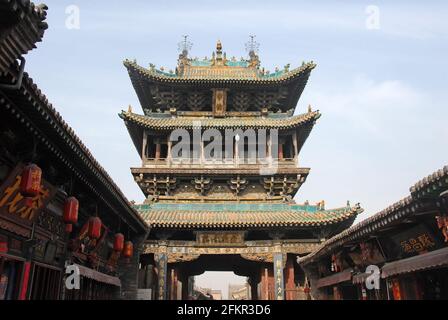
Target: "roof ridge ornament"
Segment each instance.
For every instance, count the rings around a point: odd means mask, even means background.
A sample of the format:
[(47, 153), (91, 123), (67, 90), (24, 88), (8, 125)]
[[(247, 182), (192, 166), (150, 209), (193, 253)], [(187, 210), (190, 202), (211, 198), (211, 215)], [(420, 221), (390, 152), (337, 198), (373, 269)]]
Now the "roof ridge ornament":
[(249, 35), (250, 39), (249, 41), (245, 43), (246, 50), (249, 54), (249, 56), (251, 52), (258, 54), (259, 50), (259, 43), (254, 40), (254, 38), (257, 36), (255, 35)]
[(246, 49), (247, 52), (248, 50), (250, 60), (249, 61), (249, 67), (258, 68), (259, 68), (260, 64), (260, 61), (258, 55), (259, 47), (259, 43), (253, 39), (257, 36), (253, 35), (249, 35), (250, 39), (245, 45)]
[(222, 44), (220, 40), (218, 39), (216, 46), (216, 56), (214, 51), (213, 53), (213, 65), (216, 66), (221, 66), (225, 65), (227, 59), (226, 58), (226, 54), (223, 55), (222, 46)]
[(187, 56), (193, 45), (193, 43), (188, 40), (188, 35), (183, 35), (183, 41), (179, 42), (178, 45), (178, 51), (183, 55)]
[(179, 42), (178, 45), (178, 49), (180, 52), (178, 60), (178, 65), (176, 68), (176, 72), (174, 72), (178, 75), (182, 74), (186, 65), (189, 65), (189, 61), (188, 56), (190, 50), (191, 50), (193, 43), (188, 40), (188, 35), (183, 35), (183, 41)]

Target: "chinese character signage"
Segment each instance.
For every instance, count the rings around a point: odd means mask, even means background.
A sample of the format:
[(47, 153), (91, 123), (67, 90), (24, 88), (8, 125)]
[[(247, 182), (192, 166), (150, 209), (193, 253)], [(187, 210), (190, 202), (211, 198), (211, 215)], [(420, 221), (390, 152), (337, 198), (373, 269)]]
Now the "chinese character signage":
[(53, 187), (45, 181), (43, 181), (43, 185), (38, 195), (31, 198), (31, 205), (27, 205), (24, 197), (20, 192), (21, 173), (24, 165), (17, 165), (11, 172), (7, 178), (0, 187), (0, 215), (6, 216), (13, 219), (30, 224), (35, 220), (39, 213), (47, 204), (53, 196), (55, 192), (55, 188)]
[(283, 263), (283, 254), (281, 253), (274, 253), (273, 257), (274, 269), (275, 291), (275, 299), (278, 300), (284, 300), (284, 284)]
[(157, 264), (158, 274), (158, 300), (165, 300), (167, 296), (167, 255), (164, 253), (159, 253), (155, 255), (155, 259)]
[(395, 244), (398, 248), (397, 252), (399, 256), (411, 256), (424, 253), (430, 251), (434, 250), (440, 247), (439, 241), (437, 240), (429, 229), (422, 225), (417, 226), (412, 228), (395, 236), (391, 237)]
[(244, 232), (233, 232), (223, 231), (221, 232), (197, 232), (196, 237), (196, 241), (198, 245), (205, 246), (222, 246), (227, 245), (231, 246), (236, 245), (244, 245)]

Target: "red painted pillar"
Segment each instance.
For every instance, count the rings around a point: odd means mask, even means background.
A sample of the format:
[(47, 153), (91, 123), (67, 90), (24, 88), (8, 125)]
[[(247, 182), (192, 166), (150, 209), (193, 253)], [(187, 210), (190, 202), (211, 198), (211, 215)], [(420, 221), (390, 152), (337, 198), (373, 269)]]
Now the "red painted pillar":
[(267, 300), (275, 300), (275, 285), (274, 270), (273, 263), (268, 270), (268, 296)]
[(278, 145), (278, 159), (281, 160), (283, 159), (283, 145), (284, 144), (280, 143)]
[(170, 282), (169, 286), (170, 288), (169, 292), (170, 292), (169, 296), (169, 300), (173, 300), (175, 299), (174, 296), (175, 285), (174, 283), (175, 275), (175, 271), (173, 267), (170, 271), (170, 277), (169, 275)]
[(174, 287), (173, 291), (174, 297), (173, 295), (173, 300), (177, 300), (178, 294), (178, 273), (177, 269), (174, 269), (174, 279), (173, 283)]
[(296, 290), (294, 278), (294, 270), (293, 259), (290, 257), (287, 258), (286, 267), (285, 278), (286, 296), (286, 300), (295, 300), (296, 298)]
[(158, 141), (156, 145), (155, 155), (155, 159), (158, 160), (160, 159), (161, 149), (161, 145)]
[(31, 266), (31, 262), (29, 261), (25, 261), (27, 262), (24, 262), (22, 277), (21, 285), (19, 295), (18, 300), (26, 300), (27, 296), (28, 285), (29, 281)]
[(268, 272), (268, 268), (266, 267), (262, 267), (261, 270), (261, 277), (262, 281), (261, 290), (261, 299), (264, 300), (268, 300), (269, 298), (269, 285), (268, 278), (269, 280)]

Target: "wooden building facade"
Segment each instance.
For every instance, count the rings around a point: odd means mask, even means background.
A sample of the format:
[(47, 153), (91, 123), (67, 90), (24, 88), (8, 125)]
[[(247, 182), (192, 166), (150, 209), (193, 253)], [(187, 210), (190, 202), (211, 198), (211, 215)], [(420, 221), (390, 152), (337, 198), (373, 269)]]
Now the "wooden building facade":
[[(45, 21), (47, 9), (45, 5), (37, 6), (28, 1), (9, 0), (0, 2), (0, 300), (52, 299), (111, 299), (136, 298), (139, 245), (146, 238), (147, 226), (110, 177), (47, 99), (24, 69), (26, 60), (23, 55), (41, 41), (47, 26)], [(79, 288), (72, 289), (66, 286), (67, 266), (75, 266), (79, 276)]]
[(308, 255), (297, 260), (310, 279), (313, 297), (317, 299), (410, 300), (444, 300), (448, 298), (448, 165), (416, 183), (410, 190), (410, 195), (369, 218), (357, 224), (323, 243), (319, 248)]

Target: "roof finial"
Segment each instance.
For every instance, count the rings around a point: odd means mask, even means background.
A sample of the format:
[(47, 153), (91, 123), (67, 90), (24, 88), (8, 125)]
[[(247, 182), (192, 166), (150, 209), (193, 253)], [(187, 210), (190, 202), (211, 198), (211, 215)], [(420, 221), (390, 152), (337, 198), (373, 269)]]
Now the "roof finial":
[(258, 53), (259, 47), (259, 43), (254, 40), (256, 36), (254, 35), (249, 35), (250, 39), (245, 45), (246, 49), (246, 51), (248, 51), (249, 55), (252, 51), (254, 53)]
[(222, 45), (220, 40), (218, 40), (216, 46), (216, 58), (217, 60), (221, 60), (222, 58)]
[(183, 41), (179, 42), (178, 45), (178, 49), (181, 53), (182, 55), (187, 56), (189, 51), (191, 50), (193, 44), (191, 43), (193, 42), (188, 41), (188, 35), (183, 35)]
[(128, 105), (128, 113), (132, 113), (132, 106), (130, 105)]
[(308, 113), (311, 113), (312, 111), (311, 105), (309, 103), (308, 108)]
[(255, 36), (256, 35), (250, 35), (250, 40), (245, 44), (246, 48), (246, 51), (248, 51), (250, 59), (250, 63), (248, 64), (252, 67), (254, 67), (258, 68), (260, 64), (260, 62), (258, 56), (259, 43), (254, 40)]

